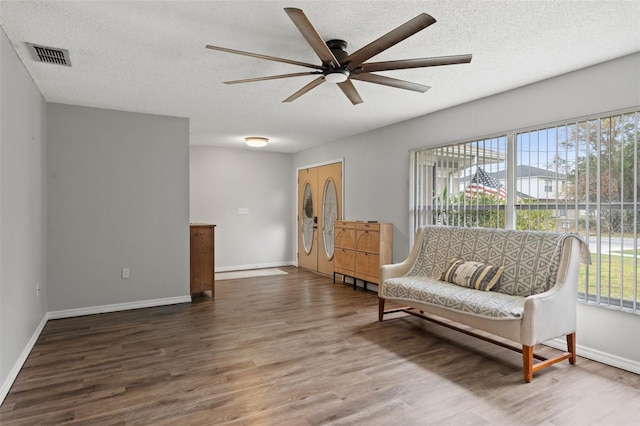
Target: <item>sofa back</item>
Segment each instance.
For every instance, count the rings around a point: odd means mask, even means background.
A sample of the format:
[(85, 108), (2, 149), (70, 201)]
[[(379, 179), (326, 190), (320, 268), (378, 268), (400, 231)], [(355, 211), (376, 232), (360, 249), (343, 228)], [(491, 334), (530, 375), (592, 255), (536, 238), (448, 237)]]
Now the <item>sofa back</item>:
[(506, 294), (525, 297), (546, 291), (555, 285), (562, 254), (563, 239), (573, 234), (532, 231), (523, 231), (496, 229), (441, 226), (428, 226), (423, 228), (423, 238), (415, 244), (421, 244), (419, 255), (408, 275), (440, 276), (452, 258), (461, 258), (468, 261), (476, 261), (497, 266), (505, 266), (500, 280), (491, 290)]

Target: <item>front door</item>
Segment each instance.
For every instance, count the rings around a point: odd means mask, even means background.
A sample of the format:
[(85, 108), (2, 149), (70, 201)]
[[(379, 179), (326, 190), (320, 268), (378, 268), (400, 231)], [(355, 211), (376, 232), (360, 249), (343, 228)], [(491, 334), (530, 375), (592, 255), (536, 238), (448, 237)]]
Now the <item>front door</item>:
[(298, 266), (328, 275), (333, 273), (334, 243), (334, 221), (342, 218), (342, 162), (298, 170)]

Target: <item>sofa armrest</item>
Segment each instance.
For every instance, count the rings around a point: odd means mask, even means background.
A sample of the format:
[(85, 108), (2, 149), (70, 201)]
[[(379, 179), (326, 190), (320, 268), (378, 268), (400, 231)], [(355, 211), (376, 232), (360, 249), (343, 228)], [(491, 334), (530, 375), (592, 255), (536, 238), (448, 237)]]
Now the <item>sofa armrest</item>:
[(581, 241), (576, 238), (569, 238), (564, 241), (563, 253), (565, 253), (558, 272), (558, 279), (555, 286), (546, 292), (527, 297), (525, 301), (520, 343), (529, 346), (572, 333), (576, 332), (577, 298), (577, 292), (581, 254)]
[(424, 229), (419, 227), (415, 237), (413, 246), (407, 258), (403, 261), (399, 263), (380, 266), (380, 285), (382, 285), (386, 279), (398, 277), (406, 275), (412, 268), (421, 249), (422, 243), (424, 236)]

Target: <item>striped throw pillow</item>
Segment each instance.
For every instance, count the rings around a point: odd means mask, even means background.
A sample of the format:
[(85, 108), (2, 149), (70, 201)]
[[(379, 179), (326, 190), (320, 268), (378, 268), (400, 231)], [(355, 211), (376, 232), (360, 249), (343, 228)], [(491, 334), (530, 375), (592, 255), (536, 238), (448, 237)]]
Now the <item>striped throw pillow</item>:
[(449, 266), (445, 272), (439, 277), (441, 281), (449, 282), (460, 286), (485, 291), (489, 291), (498, 281), (504, 269), (504, 266), (495, 266), (473, 261), (467, 261), (457, 258), (449, 259)]

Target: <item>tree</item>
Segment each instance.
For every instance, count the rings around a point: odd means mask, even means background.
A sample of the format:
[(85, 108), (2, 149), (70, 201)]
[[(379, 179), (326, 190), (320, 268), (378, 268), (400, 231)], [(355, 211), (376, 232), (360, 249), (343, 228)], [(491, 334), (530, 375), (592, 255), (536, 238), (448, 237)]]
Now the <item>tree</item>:
[(566, 171), (570, 181), (575, 187), (575, 193), (580, 202), (595, 202), (599, 194), (600, 202), (633, 202), (634, 180), (636, 188), (640, 191), (640, 180), (637, 175), (638, 171), (634, 169), (634, 155), (635, 151), (634, 138), (638, 132), (633, 122), (633, 115), (629, 114), (582, 122), (571, 127), (570, 136), (566, 141), (560, 143), (562, 147), (571, 150), (578, 148), (578, 156), (575, 169)]
[(635, 122), (634, 114), (625, 114), (604, 118), (584, 121), (571, 126), (568, 137), (559, 145), (568, 152), (577, 150), (578, 154), (574, 168), (570, 168), (567, 161), (558, 157), (555, 162), (557, 166), (566, 167), (571, 198), (581, 203), (595, 203), (599, 201), (602, 208), (598, 210), (599, 218), (610, 231), (623, 232), (633, 229), (634, 221), (640, 226), (640, 217), (634, 213), (634, 193), (640, 194), (639, 166), (635, 164), (637, 147), (636, 142), (640, 136), (640, 131)]

